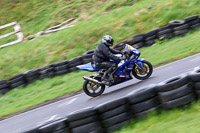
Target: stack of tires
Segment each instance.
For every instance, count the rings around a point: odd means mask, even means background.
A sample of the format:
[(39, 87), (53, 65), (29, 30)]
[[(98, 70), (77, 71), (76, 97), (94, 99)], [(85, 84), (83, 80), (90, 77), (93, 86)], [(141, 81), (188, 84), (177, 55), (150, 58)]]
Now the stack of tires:
[(152, 46), (154, 44), (156, 39), (158, 39), (157, 33), (158, 35), (158, 30), (156, 29), (157, 30), (153, 30), (145, 34), (145, 46)]
[(162, 27), (158, 29), (158, 38), (161, 39), (169, 39), (173, 37), (174, 37), (173, 31), (171, 26), (169, 25)]
[(96, 109), (99, 115), (100, 119), (102, 123), (103, 128), (107, 131), (105, 132), (110, 132), (114, 131), (118, 129), (122, 126), (128, 123), (131, 117), (131, 114), (129, 113), (127, 101), (125, 98), (121, 98), (119, 99), (102, 104), (96, 107)]
[(68, 126), (67, 119), (63, 118), (63, 119), (56, 120), (52, 122), (45, 124), (40, 127), (39, 128), (37, 132), (40, 133), (70, 133), (69, 130)]
[(9, 91), (10, 91), (10, 87), (8, 83), (7, 84), (7, 80), (1, 80), (0, 83), (0, 94), (4, 95), (5, 94)]
[(39, 75), (40, 75), (39, 71), (41, 70), (38, 69), (32, 69), (28, 71), (24, 73), (23, 73), (26, 84), (26, 85), (31, 83), (38, 79), (39, 79)]
[(23, 74), (19, 74), (9, 79), (8, 81), (11, 89), (16, 88), (20, 86), (22, 86), (26, 84), (24, 77), (24, 75)]
[(189, 30), (189, 26), (185, 21), (181, 20), (172, 20), (174, 21), (170, 21), (169, 24), (172, 28), (173, 30), (174, 36), (184, 36)]
[(69, 72), (68, 69), (68, 65), (69, 61), (65, 60), (61, 61), (60, 61), (53, 64), (52, 65), (54, 69), (54, 74), (57, 75), (65, 74)]
[(200, 19), (198, 15), (193, 15), (195, 16), (191, 16), (184, 19), (184, 21), (188, 24), (190, 29), (194, 29), (200, 26)]
[(49, 65), (41, 68), (40, 69), (39, 75), (40, 74), (39, 78), (42, 79), (46, 78), (50, 78), (54, 76), (54, 69), (53, 65)]
[(149, 112), (153, 111), (157, 111), (160, 105), (159, 101), (158, 103), (157, 95), (155, 89), (155, 85), (151, 85), (144, 88), (140, 89), (136, 91), (134, 91), (128, 94), (127, 97), (132, 114), (132, 117), (136, 119), (141, 119), (146, 117)]
[(145, 45), (145, 34), (138, 34), (136, 35), (135, 35), (131, 41), (128, 42), (130, 43), (127, 43), (134, 47), (138, 49), (144, 47)]
[(82, 64), (86, 64), (90, 62), (92, 62), (92, 57), (94, 54), (95, 50), (88, 50), (90, 51), (85, 51), (87, 52), (83, 53), (82, 58)]
[(114, 50), (115, 49), (120, 51), (124, 49), (125, 45), (125, 44), (129, 44), (131, 42), (123, 41), (118, 43), (114, 46)]
[(102, 133), (104, 132), (102, 128), (101, 127), (96, 110), (93, 108), (86, 108), (81, 110), (80, 110), (72, 113), (67, 116), (69, 125), (70, 133), (91, 133), (89, 132), (94, 133)]
[(181, 75), (177, 77), (172, 78), (161, 83), (156, 88), (158, 95), (158, 97), (160, 101), (162, 104), (162, 108), (167, 109), (171, 109), (188, 105), (193, 101), (195, 97), (193, 93), (193, 88), (187, 75)]
[(69, 70), (69, 72), (72, 72), (77, 70), (79, 69), (75, 66), (81, 65), (82, 63), (82, 58), (83, 57), (79, 56), (74, 58), (70, 60), (69, 60), (68, 64)]
[(194, 92), (196, 96), (196, 99), (199, 99), (200, 97), (200, 67), (197, 68), (193, 70), (195, 71), (193, 71), (189, 74), (189, 78), (191, 81), (194, 88)]

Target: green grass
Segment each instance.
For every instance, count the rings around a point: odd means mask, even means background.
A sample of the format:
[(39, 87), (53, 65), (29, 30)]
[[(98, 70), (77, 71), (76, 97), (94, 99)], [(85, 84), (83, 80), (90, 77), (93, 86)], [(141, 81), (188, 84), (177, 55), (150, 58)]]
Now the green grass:
[(128, 125), (124, 127), (119, 131), (115, 132), (116, 133), (198, 133), (200, 130), (199, 122), (200, 120), (200, 101), (199, 101), (190, 106), (192, 107), (185, 110), (178, 110), (178, 109), (171, 111), (162, 111), (162, 113), (157, 115), (153, 114), (150, 114), (147, 119), (139, 121), (134, 121), (134, 120)]
[[(152, 0), (141, 0), (136, 3), (133, 0), (128, 3), (124, 0), (118, 0), (105, 3), (105, 1), (85, 1), (81, 0), (77, 1), (69, 1), (59, 0), (59, 2), (55, 1), (43, 1), (35, 0), (37, 1), (26, 0), (22, 5), (22, 1), (18, 2), (17, 6), (8, 6), (13, 3), (7, 0), (3, 0), (0, 5), (5, 5), (6, 2), (7, 6), (1, 6), (3, 7), (0, 11), (3, 15), (9, 10), (8, 16), (2, 18), (0, 24), (7, 23), (6, 19), (11, 20), (19, 20), (20, 24), (22, 24), (22, 28), (25, 35), (31, 34), (44, 29), (48, 27), (54, 23), (58, 23), (66, 18), (72, 17), (74, 15), (81, 19), (79, 21), (75, 27), (58, 32), (44, 37), (40, 37), (34, 40), (20, 43), (16, 45), (9, 47), (0, 50), (0, 57), (1, 61), (0, 66), (0, 79), (9, 78), (17, 74), (22, 73), (33, 68), (38, 68), (65, 59), (70, 59), (81, 54), (87, 50), (95, 48), (104, 34), (109, 34), (114, 37), (116, 43), (123, 40), (131, 39), (133, 35), (140, 33), (144, 33), (167, 24), (169, 20), (182, 19), (190, 15), (199, 14), (199, 7), (200, 1), (196, 0), (162, 0), (158, 1)], [(153, 4), (153, 8), (148, 10), (147, 6)], [(25, 14), (24, 11), (25, 9), (28, 9)], [(20, 14), (19, 18), (16, 17)], [(80, 14), (78, 10), (78, 9), (80, 9)], [(64, 16), (59, 16), (61, 14)]]
[(90, 73), (84, 72), (75, 72), (69, 74), (52, 78), (41, 80), (39, 80), (27, 86), (26, 88), (20, 87), (9, 92), (5, 95), (4, 96), (0, 96), (0, 117), (8, 115), (27, 108), (44, 102), (69, 93), (80, 90), (81, 87), (82, 89), (82, 84), (83, 82), (82, 77), (83, 75), (87, 75)]
[(195, 31), (193, 31), (185, 35), (187, 36), (183, 37), (177, 37), (173, 39), (169, 40), (166, 40), (162, 42), (158, 42), (154, 45), (151, 47), (142, 48), (140, 51), (141, 51), (141, 55), (142, 57), (147, 59), (150, 60), (151, 63), (155, 65), (158, 64), (175, 61), (175, 60), (180, 59), (187, 56), (195, 54), (200, 52), (200, 39), (198, 39), (199, 37), (200, 32), (200, 28)]
[[(15, 21), (19, 22), (21, 25), (25, 36), (37, 33), (38, 32), (44, 30), (49, 27), (52, 26), (56, 25), (70, 18), (78, 18), (81, 20), (87, 20), (98, 14), (112, 10), (120, 7), (125, 6), (133, 5), (137, 0), (129, 0), (127, 3), (127, 0), (103, 1), (105, 0), (94, 1), (92, 0), (57, 0), (59, 1), (51, 0), (33, 0), (35, 1), (29, 0), (18, 0), (12, 1), (6, 0), (2, 0), (0, 3), (1, 7), (0, 12), (1, 19), (0, 21), (0, 25), (2, 25)], [(6, 32), (6, 28), (5, 30), (2, 30), (2, 32)]]
[[(5, 95), (4, 96), (0, 96), (0, 117), (8, 115), (13, 113), (27, 108), (60, 96), (79, 90), (82, 88), (83, 81), (82, 76), (85, 75), (89, 75), (92, 73), (79, 71), (77, 72), (71, 73), (66, 75), (55, 77), (51, 79), (47, 79), (39, 81), (37, 81), (34, 83), (29, 85), (25, 88), (19, 88), (11, 91)], [(143, 57), (149, 61), (154, 65), (162, 63), (168, 61), (168, 62), (188, 56), (199, 52), (200, 50), (199, 44), (200, 40), (199, 36), (200, 32), (200, 29), (195, 31), (188, 34), (184, 37), (179, 37), (171, 39), (172, 40), (164, 41), (163, 43), (159, 43), (151, 47), (144, 48), (140, 50), (142, 54), (142, 58)]]

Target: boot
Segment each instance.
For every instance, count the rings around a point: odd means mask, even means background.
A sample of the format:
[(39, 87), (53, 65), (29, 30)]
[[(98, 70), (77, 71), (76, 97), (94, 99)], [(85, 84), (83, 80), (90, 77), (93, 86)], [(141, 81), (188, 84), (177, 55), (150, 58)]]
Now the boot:
[(102, 82), (104, 85), (108, 85), (109, 87), (110, 84), (110, 80), (109, 82), (108, 78), (107, 74), (108, 76), (107, 72), (105, 72), (102, 78)]

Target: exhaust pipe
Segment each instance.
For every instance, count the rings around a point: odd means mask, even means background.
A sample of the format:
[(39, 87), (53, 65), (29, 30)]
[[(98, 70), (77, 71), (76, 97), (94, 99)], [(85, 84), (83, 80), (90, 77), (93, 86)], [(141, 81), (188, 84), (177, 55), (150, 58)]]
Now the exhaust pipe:
[(88, 80), (94, 82), (98, 84), (102, 84), (102, 83), (95, 79), (85, 76), (83, 76), (84, 81), (85, 80)]

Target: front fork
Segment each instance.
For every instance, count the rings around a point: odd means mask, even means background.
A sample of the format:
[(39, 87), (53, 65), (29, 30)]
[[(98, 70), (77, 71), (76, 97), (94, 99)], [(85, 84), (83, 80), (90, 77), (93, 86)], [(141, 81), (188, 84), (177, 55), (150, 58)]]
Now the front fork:
[(142, 63), (144, 60), (145, 59), (140, 59), (135, 61), (135, 65), (141, 69), (141, 71), (143, 67)]

